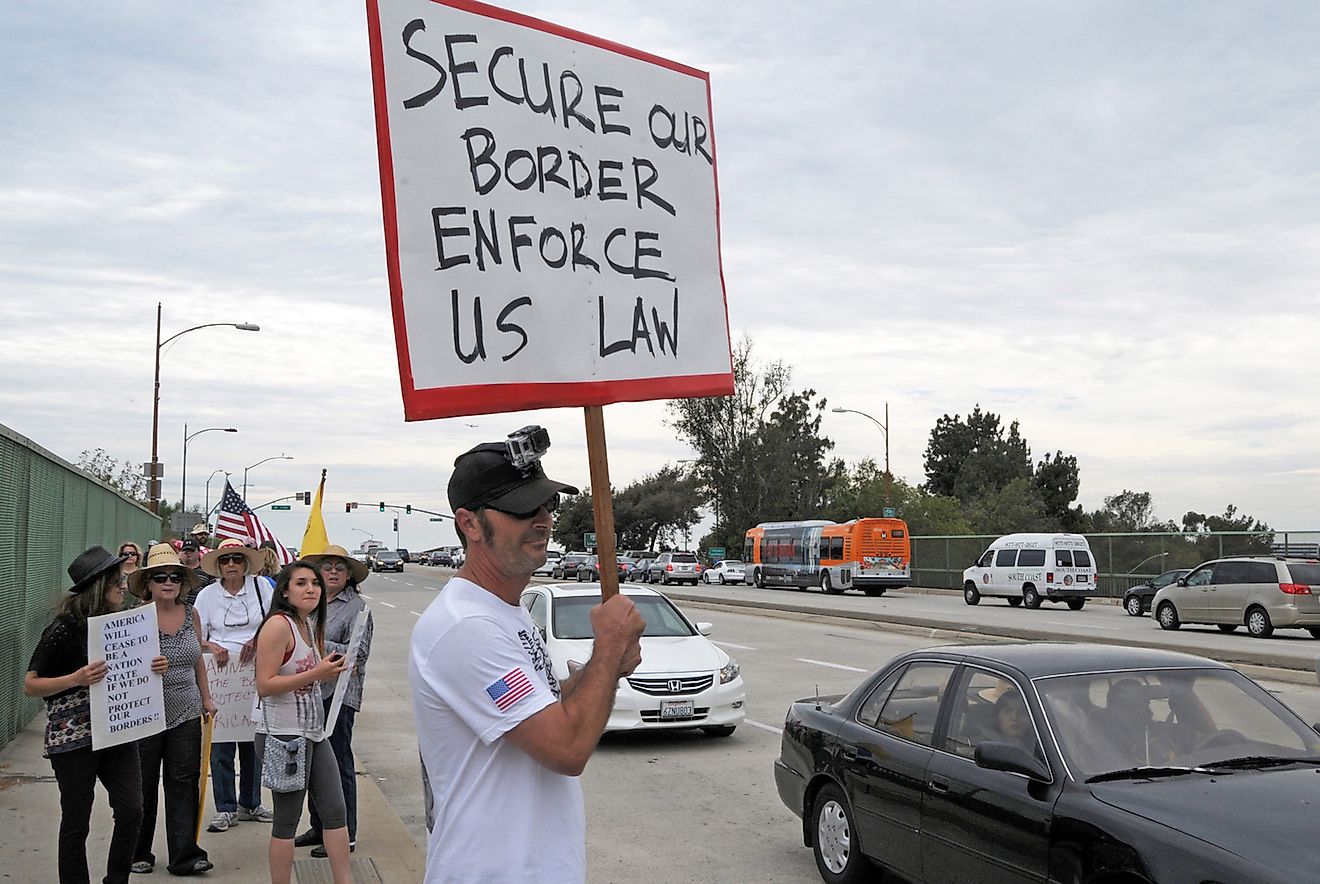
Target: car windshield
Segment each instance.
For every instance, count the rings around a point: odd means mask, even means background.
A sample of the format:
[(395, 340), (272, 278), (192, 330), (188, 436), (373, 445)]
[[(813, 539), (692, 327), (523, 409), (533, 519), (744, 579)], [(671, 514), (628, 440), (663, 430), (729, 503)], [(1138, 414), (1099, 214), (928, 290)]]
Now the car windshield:
[(1072, 773), (1083, 780), (1105, 773), (1149, 767), (1214, 767), (1216, 763), (1252, 756), (1301, 759), (1320, 755), (1320, 736), (1266, 691), (1234, 670), (1204, 669), (1172, 669), (1098, 673), (1036, 679), (1051, 727)]
[(391, 552), (377, 552), (375, 555), (378, 560), (389, 561), (397, 560), (401, 557), (397, 553)]
[[(644, 637), (663, 637), (690, 636), (696, 634), (687, 620), (668, 599), (660, 596), (628, 594), (630, 599), (646, 622)], [(594, 636), (590, 620), (590, 610), (601, 603), (599, 596), (579, 596), (554, 599), (554, 615), (553, 630), (555, 637), (562, 639), (588, 639)]]

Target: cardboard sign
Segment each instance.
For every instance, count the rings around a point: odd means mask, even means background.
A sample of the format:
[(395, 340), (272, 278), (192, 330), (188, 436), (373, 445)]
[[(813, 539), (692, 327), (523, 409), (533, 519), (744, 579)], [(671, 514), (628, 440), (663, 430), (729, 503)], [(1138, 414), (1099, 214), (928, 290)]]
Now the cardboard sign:
[(324, 727), (324, 733), (328, 736), (334, 729), (348, 684), (357, 662), (359, 649), (369, 615), (365, 608), (356, 616), (345, 653), (348, 664), (345, 669), (338, 677)]
[(208, 653), (203, 655), (206, 667), (211, 697), (217, 708), (211, 739), (216, 743), (235, 742), (248, 742), (254, 739), (255, 728), (251, 718), (256, 690), (255, 667), (253, 662), (240, 666), (237, 653), (231, 653), (228, 665), (223, 667), (218, 666), (213, 655)]
[(88, 661), (104, 660), (108, 666), (105, 678), (90, 687), (92, 749), (101, 749), (133, 741), (166, 730), (162, 678), (151, 671), (152, 659), (160, 655), (156, 605), (152, 603), (126, 611), (88, 618)]
[(525, 16), (466, 0), (367, 0), (389, 279), (405, 414), (411, 420), (558, 406), (596, 406), (618, 401), (732, 394), (733, 376), (720, 253), (715, 148), (708, 75), (693, 68)]

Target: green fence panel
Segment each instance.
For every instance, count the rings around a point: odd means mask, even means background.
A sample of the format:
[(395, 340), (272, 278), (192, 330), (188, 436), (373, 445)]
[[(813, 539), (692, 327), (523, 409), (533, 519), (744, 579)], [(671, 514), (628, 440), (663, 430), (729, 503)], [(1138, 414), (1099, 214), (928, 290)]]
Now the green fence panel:
[(22, 683), (33, 648), (68, 584), (66, 567), (82, 550), (98, 544), (114, 551), (123, 540), (135, 540), (140, 546), (159, 535), (159, 520), (148, 509), (7, 427), (0, 424), (0, 673), (0, 748), (42, 711), (42, 701), (23, 696)]

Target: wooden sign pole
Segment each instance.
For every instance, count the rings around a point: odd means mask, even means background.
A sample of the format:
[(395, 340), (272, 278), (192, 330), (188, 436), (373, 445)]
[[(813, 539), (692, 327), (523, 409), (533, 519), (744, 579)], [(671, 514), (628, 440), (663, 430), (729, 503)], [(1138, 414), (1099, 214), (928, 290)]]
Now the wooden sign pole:
[(584, 411), (594, 517), (597, 537), (597, 550), (602, 602), (619, 593), (615, 532), (605, 432), (602, 406), (585, 406)]

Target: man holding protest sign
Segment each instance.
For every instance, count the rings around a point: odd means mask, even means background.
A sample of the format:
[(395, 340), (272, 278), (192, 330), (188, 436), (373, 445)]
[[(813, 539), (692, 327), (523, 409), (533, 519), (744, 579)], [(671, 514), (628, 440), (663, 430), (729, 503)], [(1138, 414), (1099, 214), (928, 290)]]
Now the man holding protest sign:
[(419, 620), (411, 640), (410, 673), (431, 832), (426, 881), (582, 882), (585, 878), (585, 817), (579, 777), (608, 722), (618, 681), (641, 663), (640, 637), (646, 624), (626, 596), (616, 595), (590, 612), (596, 643), (587, 667), (560, 684), (553, 673), (538, 629), (518, 602), (534, 570), (544, 563), (559, 493), (577, 493), (575, 488), (547, 478), (538, 460), (550, 442), (541, 428), (530, 428), (531, 448), (516, 441), (481, 444), (457, 458), (447, 491), (460, 539), (467, 553), (465, 563)]

